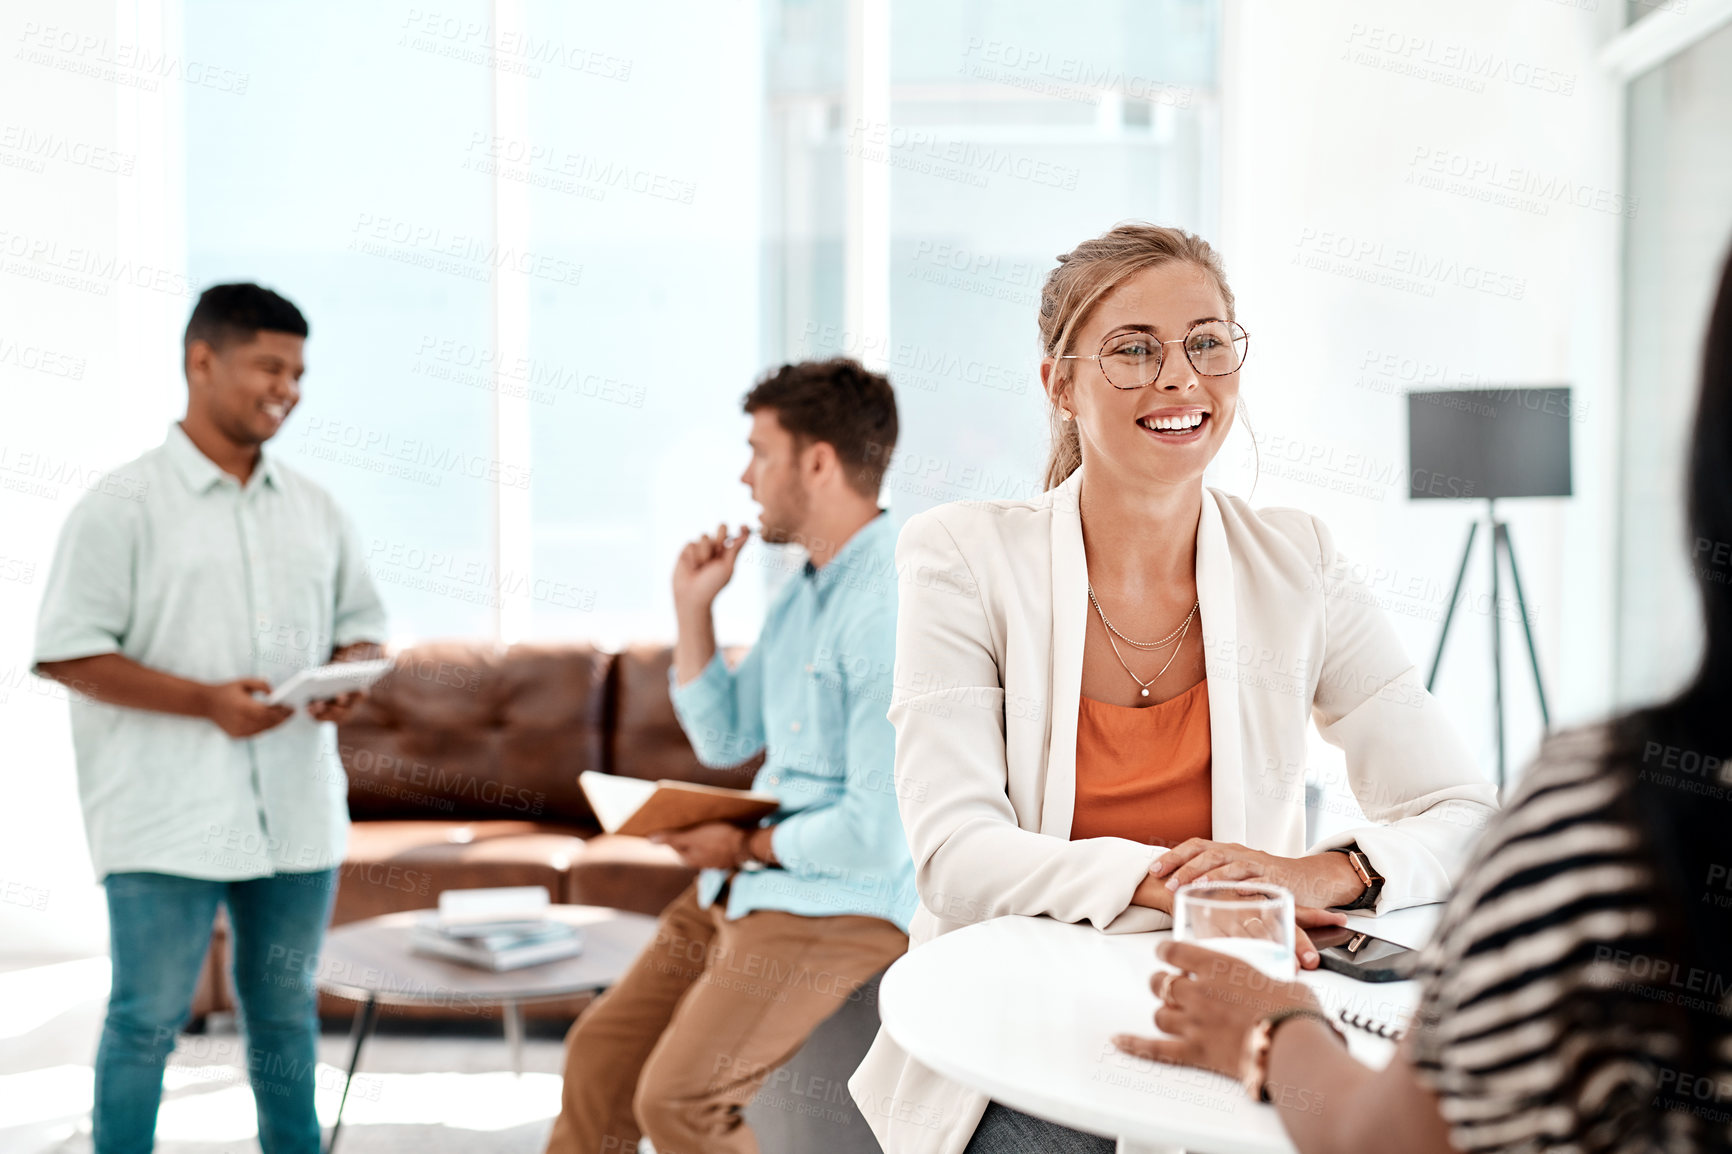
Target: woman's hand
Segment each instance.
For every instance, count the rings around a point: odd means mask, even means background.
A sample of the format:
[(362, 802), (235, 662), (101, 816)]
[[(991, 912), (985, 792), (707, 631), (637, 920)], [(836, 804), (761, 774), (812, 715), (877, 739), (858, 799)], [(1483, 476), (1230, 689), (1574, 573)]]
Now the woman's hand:
[[(1301, 969), (1315, 969), (1319, 963), (1318, 951), (1305, 931), (1309, 929), (1339, 926), (1346, 924), (1346, 915), (1339, 911), (1305, 906), (1295, 906), (1295, 954)], [(1172, 914), (1175, 894), (1151, 868), (1150, 872), (1138, 886), (1132, 897), (1132, 904), (1151, 908)]]
[(1331, 851), (1300, 858), (1288, 858), (1258, 851), (1242, 845), (1192, 838), (1169, 850), (1151, 868), (1151, 875), (1166, 878), (1166, 886), (1172, 890), (1194, 881), (1263, 881), (1281, 886), (1293, 893), (1297, 904), (1321, 909), (1351, 903), (1364, 892), (1364, 883), (1344, 854)]
[(1247, 1079), (1250, 1033), (1261, 1019), (1280, 1010), (1298, 1007), (1322, 1010), (1313, 993), (1303, 984), (1275, 980), (1241, 960), (1192, 943), (1164, 941), (1157, 948), (1157, 957), (1180, 972), (1161, 971), (1151, 979), (1151, 988), (1162, 1003), (1153, 1016), (1154, 1026), (1172, 1037), (1155, 1039), (1122, 1034), (1113, 1038), (1113, 1044), (1122, 1051), (1151, 1060), (1208, 1069), (1239, 1080)]
[(1346, 915), (1342, 911), (1305, 906), (1295, 906), (1295, 954), (1300, 967), (1307, 970), (1317, 968), (1320, 961), (1319, 953), (1305, 930), (1309, 929), (1342, 926), (1346, 924)]

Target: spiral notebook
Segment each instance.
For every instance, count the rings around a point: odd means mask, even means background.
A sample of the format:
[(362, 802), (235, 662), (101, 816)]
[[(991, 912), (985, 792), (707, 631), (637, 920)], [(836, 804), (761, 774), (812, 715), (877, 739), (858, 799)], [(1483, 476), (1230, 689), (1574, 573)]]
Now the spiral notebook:
[(1337, 1013), (1339, 1020), (1349, 1026), (1393, 1042), (1398, 1042), (1403, 1038), (1405, 1031), (1402, 1026), (1392, 1024), (1367, 1014), (1362, 1014), (1343, 1006)]

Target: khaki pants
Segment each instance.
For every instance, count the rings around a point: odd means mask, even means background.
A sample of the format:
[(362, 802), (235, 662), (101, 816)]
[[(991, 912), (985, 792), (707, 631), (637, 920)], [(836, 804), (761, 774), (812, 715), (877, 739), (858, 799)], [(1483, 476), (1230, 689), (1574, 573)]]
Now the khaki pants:
[(699, 908), (695, 883), (663, 911), (656, 937), (621, 980), (583, 1013), (567, 1035), (561, 1109), (550, 1136), (546, 1154), (635, 1154), (640, 1134), (648, 1136), (660, 1154), (755, 1154), (759, 1147), (741, 1112), (768, 1075), (792, 1056), (816, 1026), (836, 1011), (858, 987), (906, 951), (907, 936), (891, 922), (868, 916), (807, 917), (761, 909), (732, 922), (724, 918), (725, 896), (707, 910)]

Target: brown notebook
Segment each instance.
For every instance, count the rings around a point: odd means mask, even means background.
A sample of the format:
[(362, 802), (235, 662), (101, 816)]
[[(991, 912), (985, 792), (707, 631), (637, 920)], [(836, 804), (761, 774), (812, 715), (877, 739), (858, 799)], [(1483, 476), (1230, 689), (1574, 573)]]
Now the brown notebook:
[(581, 786), (605, 832), (641, 836), (684, 829), (711, 821), (747, 823), (776, 812), (781, 806), (778, 798), (770, 794), (671, 780), (652, 781), (588, 771), (579, 774)]

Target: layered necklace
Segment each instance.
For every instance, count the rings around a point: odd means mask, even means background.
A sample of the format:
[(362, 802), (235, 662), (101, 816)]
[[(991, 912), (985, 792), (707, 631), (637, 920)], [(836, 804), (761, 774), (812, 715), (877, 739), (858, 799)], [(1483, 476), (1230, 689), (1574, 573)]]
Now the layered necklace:
[[(1181, 624), (1165, 637), (1157, 641), (1148, 642), (1131, 639), (1116, 629), (1105, 614), (1089, 582), (1088, 589), (1089, 599), (1107, 632), (1109, 645), (1126, 672), (1139, 686), (1143, 697), (1150, 696), (1150, 688), (1170, 667), (1177, 655), (1200, 606), (1200, 601), (1195, 603)], [(1173, 645), (1173, 652), (1159, 671), (1151, 678), (1146, 681), (1138, 677), (1125, 660), (1118, 648), (1116, 638), (1139, 650), (1152, 651)]]

